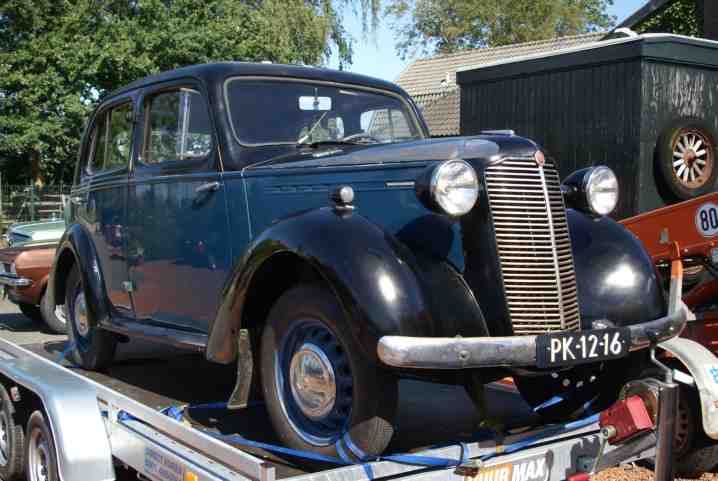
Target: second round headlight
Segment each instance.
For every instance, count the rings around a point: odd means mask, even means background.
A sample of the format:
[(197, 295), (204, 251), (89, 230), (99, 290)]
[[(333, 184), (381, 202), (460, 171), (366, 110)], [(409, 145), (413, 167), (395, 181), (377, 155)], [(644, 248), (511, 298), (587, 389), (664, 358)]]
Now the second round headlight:
[(614, 173), (610, 168), (603, 166), (599, 166), (592, 169), (585, 179), (584, 190), (588, 207), (595, 214), (603, 216), (608, 215), (613, 212), (617, 204), (619, 195), (619, 188), (617, 179)]
[(466, 162), (462, 160), (450, 160), (442, 163), (433, 170), (430, 183), (430, 189), (433, 199), (446, 214), (456, 217), (467, 214), (474, 206), (478, 198), (478, 179), (475, 170)]

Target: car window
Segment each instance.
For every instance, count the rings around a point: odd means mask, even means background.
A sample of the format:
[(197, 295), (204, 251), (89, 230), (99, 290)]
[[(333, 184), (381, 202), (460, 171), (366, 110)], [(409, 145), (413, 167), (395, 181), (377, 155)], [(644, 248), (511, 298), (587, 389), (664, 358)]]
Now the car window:
[(361, 115), (360, 122), (361, 128), (369, 136), (381, 142), (389, 142), (395, 139), (404, 139), (412, 137), (412, 131), (411, 127), (408, 123), (405, 115), (400, 111), (396, 109), (380, 109), (366, 111)]
[(125, 103), (102, 113), (95, 124), (92, 141), (93, 145), (92, 155), (88, 168), (89, 173), (95, 173), (106, 170), (127, 165), (130, 157), (132, 142), (132, 103)]
[(143, 161), (148, 164), (204, 158), (210, 153), (212, 145), (210, 124), (207, 104), (199, 92), (189, 89), (182, 89), (173, 91), (164, 92), (151, 97), (147, 104), (147, 123)]
[(367, 144), (400, 142), (422, 138), (423, 133), (413, 112), (401, 97), (390, 92), (364, 89), (307, 81), (296, 81), (232, 78), (225, 83), (225, 95), (232, 127), (239, 142), (246, 145), (304, 144), (325, 141), (341, 141)]

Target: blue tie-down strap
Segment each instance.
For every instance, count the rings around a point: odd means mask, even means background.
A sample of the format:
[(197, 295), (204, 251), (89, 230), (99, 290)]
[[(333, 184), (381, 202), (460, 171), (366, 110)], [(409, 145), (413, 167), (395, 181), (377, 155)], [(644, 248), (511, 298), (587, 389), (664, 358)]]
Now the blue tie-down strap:
[(66, 360), (72, 364), (73, 367), (76, 364), (68, 357), (76, 347), (76, 343), (72, 342), (68, 342), (65, 348), (60, 354), (57, 359), (57, 364), (62, 364)]
[[(566, 401), (569, 397), (570, 392), (564, 395), (558, 395), (551, 398), (539, 405), (533, 408), (533, 412), (539, 413), (544, 410), (550, 407), (558, 405)], [(595, 400), (588, 400), (582, 407), (581, 414), (587, 416), (594, 414), (591, 407), (594, 401)]]

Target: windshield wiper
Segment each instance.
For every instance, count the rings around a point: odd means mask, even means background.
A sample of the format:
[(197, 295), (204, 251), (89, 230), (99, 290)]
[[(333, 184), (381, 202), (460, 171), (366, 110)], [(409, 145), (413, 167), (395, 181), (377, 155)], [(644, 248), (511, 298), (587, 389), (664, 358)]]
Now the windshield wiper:
[(350, 145), (354, 146), (361, 145), (369, 145), (371, 143), (352, 140), (320, 140), (322, 141), (308, 142), (298, 142), (296, 147), (303, 147), (316, 148), (324, 146), (339, 145)]

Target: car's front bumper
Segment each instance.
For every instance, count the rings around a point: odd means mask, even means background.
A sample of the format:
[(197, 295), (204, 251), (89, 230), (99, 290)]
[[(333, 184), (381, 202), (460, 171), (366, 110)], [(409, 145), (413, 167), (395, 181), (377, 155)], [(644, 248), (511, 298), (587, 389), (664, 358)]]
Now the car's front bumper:
[[(385, 364), (397, 368), (422, 369), (466, 369), (492, 367), (531, 367), (537, 365), (537, 336), (487, 337), (462, 337), (442, 338), (395, 336), (384, 336), (379, 339), (377, 350), (379, 359)], [(674, 337), (680, 333), (688, 319), (689, 309), (681, 302), (682, 266), (677, 266), (672, 273), (669, 297), (668, 315), (658, 319), (627, 326), (630, 331), (631, 337), (629, 350), (635, 351)]]
[(9, 287), (18, 288), (28, 287), (32, 285), (32, 280), (27, 278), (19, 277), (15, 275), (6, 273), (2, 273), (0, 276), (0, 285)]

